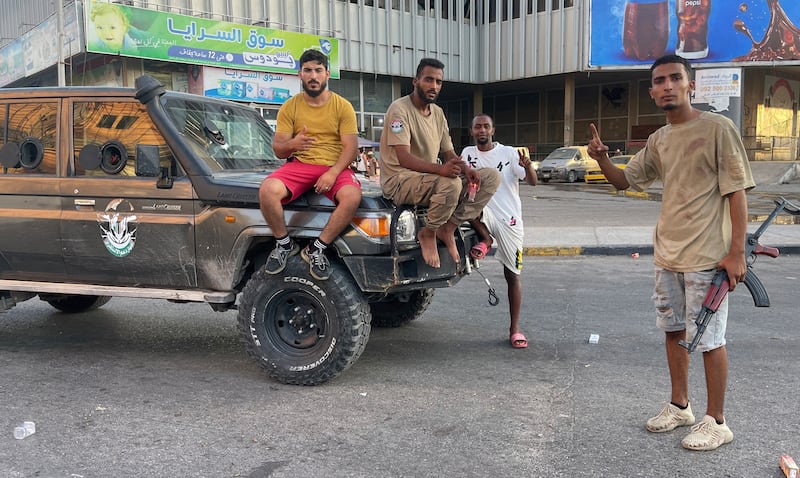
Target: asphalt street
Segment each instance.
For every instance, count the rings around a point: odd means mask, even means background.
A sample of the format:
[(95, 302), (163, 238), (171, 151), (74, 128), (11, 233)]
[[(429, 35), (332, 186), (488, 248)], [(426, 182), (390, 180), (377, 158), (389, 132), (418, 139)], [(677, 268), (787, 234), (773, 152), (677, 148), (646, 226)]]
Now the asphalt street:
[[(490, 307), (483, 278), (474, 273), (451, 289), (440, 289), (424, 317), (398, 329), (373, 329), (366, 350), (354, 366), (329, 383), (315, 387), (287, 386), (268, 380), (246, 356), (236, 337), (235, 312), (215, 313), (204, 305), (116, 298), (96, 312), (67, 316), (34, 298), (0, 316), (0, 477), (413, 477), (422, 476), (633, 477), (781, 477), (777, 459), (785, 452), (798, 458), (796, 394), (800, 372), (796, 310), (800, 258), (791, 254), (757, 262), (756, 269), (771, 295), (772, 307), (756, 309), (743, 287), (732, 294), (729, 334), (730, 381), (726, 412), (735, 441), (713, 452), (688, 452), (679, 446), (686, 429), (658, 435), (645, 432), (643, 425), (669, 395), (662, 334), (655, 328), (651, 304), (652, 256), (526, 257), (523, 279), (526, 290), (522, 324), (531, 346), (514, 351), (508, 344), (507, 307), (501, 269), (493, 257), (483, 261), (481, 270), (500, 293), (501, 305)], [(691, 398), (697, 415), (705, 410), (703, 371), (699, 355), (691, 366)], [(20, 441), (12, 437), (13, 427), (24, 420), (35, 421), (37, 433)], [(599, 334), (597, 345), (588, 343), (589, 334)]]
[[(500, 306), (490, 307), (485, 280), (476, 272), (452, 288), (438, 290), (434, 301), (423, 317), (399, 329), (373, 329), (366, 350), (353, 367), (329, 383), (315, 387), (288, 386), (268, 380), (245, 354), (236, 333), (236, 312), (214, 313), (207, 305), (116, 298), (99, 310), (68, 316), (33, 298), (0, 315), (0, 449), (0, 477), (409, 477), (423, 476), (634, 477), (782, 477), (777, 460), (785, 452), (798, 458), (796, 393), (800, 371), (796, 310), (800, 257), (792, 248), (775, 259), (761, 257), (754, 267), (770, 294), (772, 307), (756, 309), (743, 286), (732, 294), (729, 332), (730, 376), (726, 412), (735, 440), (715, 452), (689, 452), (679, 447), (685, 429), (655, 436), (642, 427), (668, 397), (668, 380), (663, 349), (663, 334), (655, 328), (651, 303), (652, 255), (633, 256), (625, 254), (557, 257), (525, 256), (523, 326), (531, 346), (517, 351), (508, 346), (508, 313), (501, 267), (491, 256), (480, 269), (499, 293)], [(605, 234), (630, 246), (655, 223), (660, 205), (657, 188), (644, 195), (623, 195), (604, 185), (550, 184), (522, 188), (526, 236), (578, 242)], [(753, 226), (779, 195), (798, 200), (799, 184), (773, 185), (766, 184), (749, 195)], [(698, 355), (691, 366), (691, 399), (698, 419), (706, 407), (702, 363)], [(27, 419), (36, 423), (37, 433), (21, 441), (13, 438), (14, 427)], [(591, 333), (600, 336), (597, 345), (587, 342)]]

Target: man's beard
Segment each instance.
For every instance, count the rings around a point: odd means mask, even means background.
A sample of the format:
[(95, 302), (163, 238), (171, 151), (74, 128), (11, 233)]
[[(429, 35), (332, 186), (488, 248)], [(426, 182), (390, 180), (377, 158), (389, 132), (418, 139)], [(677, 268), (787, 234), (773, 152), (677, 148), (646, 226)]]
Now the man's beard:
[(672, 103), (666, 103), (662, 108), (662, 110), (667, 111), (671, 111), (677, 109), (678, 106), (676, 104)]
[(477, 144), (482, 146), (490, 143), (491, 139), (488, 137), (484, 138), (476, 138), (476, 142)]
[(427, 97), (426, 93), (420, 88), (418, 86), (416, 89), (417, 96), (424, 102), (428, 104), (432, 104), (435, 103), (436, 99), (438, 98), (438, 94), (431, 99)]
[(303, 82), (302, 85), (304, 92), (313, 98), (317, 97), (325, 91), (327, 87), (327, 82), (321, 82), (318, 90), (313, 90), (309, 88), (305, 82)]

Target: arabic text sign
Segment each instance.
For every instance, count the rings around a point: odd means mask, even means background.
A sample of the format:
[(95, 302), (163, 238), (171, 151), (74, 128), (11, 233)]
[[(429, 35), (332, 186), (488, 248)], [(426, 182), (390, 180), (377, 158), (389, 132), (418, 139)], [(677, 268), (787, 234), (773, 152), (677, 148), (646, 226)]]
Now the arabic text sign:
[[(0, 87), (27, 76), (31, 76), (49, 67), (58, 63), (58, 26), (55, 14), (29, 31), (0, 49)], [(63, 52), (67, 57), (78, 53), (79, 37), (78, 13), (77, 8), (73, 7), (64, 9), (63, 44)]]
[(741, 68), (723, 68), (721, 69), (699, 70), (695, 71), (695, 100), (725, 97), (737, 97), (741, 96)]
[(692, 104), (695, 108), (705, 111), (709, 111), (721, 114), (732, 120), (741, 129), (741, 109), (742, 100), (741, 96), (742, 74), (742, 68), (715, 68), (713, 69), (701, 69), (695, 70), (695, 89)]
[(274, 73), (205, 67), (203, 73), (203, 94), (206, 96), (233, 100), (272, 104), (282, 104), (292, 96), (302, 91), (302, 83), (296, 75), (286, 75)]
[(328, 56), (331, 78), (339, 78), (338, 53), (338, 39), (212, 20), (88, 0), (85, 8), (87, 51), (98, 53), (111, 53), (127, 56), (223, 67), (276, 72), (295, 73), (299, 69), (298, 60), (304, 51), (311, 48), (319, 50)]

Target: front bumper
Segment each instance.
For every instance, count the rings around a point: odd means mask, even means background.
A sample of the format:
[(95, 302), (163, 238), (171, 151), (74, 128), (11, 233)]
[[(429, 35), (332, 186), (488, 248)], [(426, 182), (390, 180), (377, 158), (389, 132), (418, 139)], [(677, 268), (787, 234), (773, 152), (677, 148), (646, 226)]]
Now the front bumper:
[(552, 180), (563, 180), (567, 179), (567, 171), (560, 169), (541, 169), (538, 174), (539, 179)]
[(343, 260), (362, 291), (369, 293), (391, 293), (428, 288), (439, 288), (452, 286), (460, 280), (467, 272), (468, 251), (479, 241), (473, 229), (464, 227), (459, 229), (456, 239), (456, 244), (460, 252), (458, 265), (453, 261), (445, 247), (440, 244), (438, 249), (441, 263), (440, 268), (432, 268), (424, 262), (420, 247), (405, 251), (396, 251), (390, 255), (378, 256), (357, 255), (345, 256)]

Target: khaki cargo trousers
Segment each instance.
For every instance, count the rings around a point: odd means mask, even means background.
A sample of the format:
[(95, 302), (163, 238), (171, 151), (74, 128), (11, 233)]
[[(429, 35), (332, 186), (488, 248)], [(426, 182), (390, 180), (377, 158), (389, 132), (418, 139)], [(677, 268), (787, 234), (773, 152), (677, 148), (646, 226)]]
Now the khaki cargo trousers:
[(428, 207), (427, 222), (426, 228), (437, 229), (449, 221), (457, 224), (477, 218), (499, 186), (501, 178), (498, 172), (492, 168), (482, 168), (477, 170), (481, 178), (480, 187), (473, 202), (467, 200), (468, 181), (465, 175), (454, 178), (449, 178), (430, 173), (422, 173), (414, 171), (402, 171), (387, 179), (383, 185), (383, 194), (397, 205), (415, 205)]

